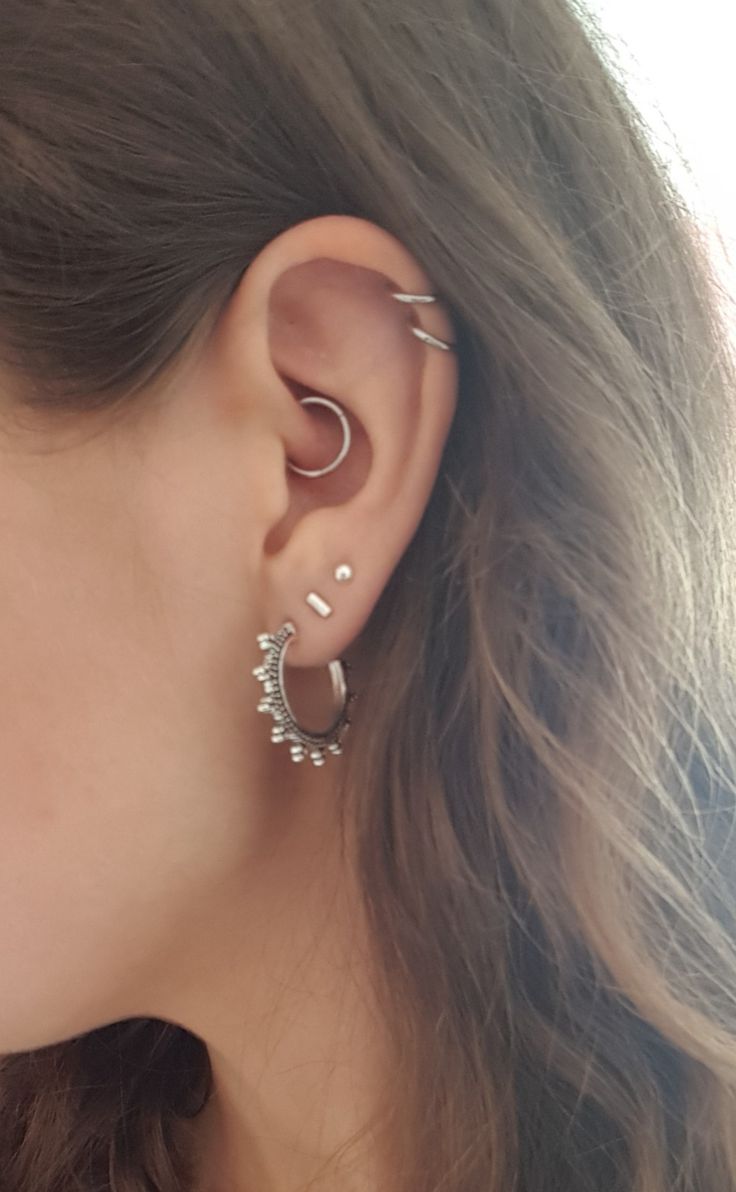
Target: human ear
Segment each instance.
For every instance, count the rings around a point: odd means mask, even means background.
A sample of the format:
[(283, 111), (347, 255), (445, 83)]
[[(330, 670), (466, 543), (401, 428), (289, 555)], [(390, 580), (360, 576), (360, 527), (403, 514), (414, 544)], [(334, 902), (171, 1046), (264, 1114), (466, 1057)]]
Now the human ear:
[[(289, 619), (298, 631), (289, 651), (289, 665), (319, 666), (339, 656), (359, 635), (390, 576), (417, 529), (435, 482), (457, 399), (457, 364), (454, 350), (439, 350), (411, 333), (417, 325), (449, 345), (455, 337), (443, 303), (414, 306), (396, 301), (391, 293), (434, 294), (433, 282), (396, 237), (370, 222), (352, 216), (325, 216), (294, 225), (269, 243), (247, 269), (229, 303), (217, 337), (227, 401), (244, 400), (268, 428), (267, 441), (273, 448), (265, 453), (257, 506), (263, 518), (259, 584), (263, 632), (275, 632)], [(319, 396), (338, 404), (350, 427), (350, 450), (336, 469), (318, 478), (301, 476), (291, 468), (320, 469), (336, 457), (344, 441), (340, 418), (319, 404), (299, 404), (305, 396)], [(326, 616), (318, 614), (305, 599), (315, 592), (332, 611)], [(335, 569), (343, 563), (353, 570), (348, 584), (338, 582)]]

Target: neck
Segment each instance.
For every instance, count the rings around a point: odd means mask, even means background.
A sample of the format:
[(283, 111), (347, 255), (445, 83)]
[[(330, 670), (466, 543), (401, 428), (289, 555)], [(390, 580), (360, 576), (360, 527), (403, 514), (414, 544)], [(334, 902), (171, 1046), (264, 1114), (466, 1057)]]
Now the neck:
[[(208, 1047), (214, 1080), (214, 1093), (203, 1113), (193, 1121), (199, 1192), (296, 1192), (308, 1185), (317, 1192), (384, 1192), (389, 1187), (378, 1137), (369, 1127), (390, 1077), (387, 1042), (373, 999), (364, 919), (353, 876), (338, 846), (336, 819), (322, 770), (317, 795), (284, 801), (268, 845), (244, 862), (234, 886), (219, 891), (217, 906), (203, 911), (200, 928), (187, 933), (185, 965), (169, 971), (167, 996), (157, 1016), (179, 1023), (201, 1038)], [(332, 1161), (341, 1147), (365, 1129), (357, 1144)]]

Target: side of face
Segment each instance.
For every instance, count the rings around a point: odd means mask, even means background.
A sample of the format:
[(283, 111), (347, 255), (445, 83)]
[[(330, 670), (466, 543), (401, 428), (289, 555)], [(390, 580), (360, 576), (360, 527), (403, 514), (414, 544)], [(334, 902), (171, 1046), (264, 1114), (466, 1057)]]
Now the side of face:
[(258, 479), (262, 448), (257, 430), (225, 428), (203, 396), (208, 377), (195, 372), (171, 399), (89, 435), (89, 429), (0, 432), (0, 656), (3, 660), (0, 732), (0, 1052), (31, 1049), (147, 1009), (144, 999), (156, 966), (185, 940), (188, 923), (247, 857), (249, 828), (244, 809), (254, 747), (247, 720), (237, 712), (255, 699), (248, 646), (259, 629), (249, 566), (258, 538), (256, 519), (248, 516), (248, 484)]

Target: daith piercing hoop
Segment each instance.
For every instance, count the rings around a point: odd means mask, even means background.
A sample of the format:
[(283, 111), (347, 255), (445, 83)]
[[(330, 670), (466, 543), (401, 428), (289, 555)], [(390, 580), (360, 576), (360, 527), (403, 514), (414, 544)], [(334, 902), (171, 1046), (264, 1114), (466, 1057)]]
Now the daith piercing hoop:
[(299, 399), (300, 404), (320, 404), (330, 409), (336, 414), (340, 421), (343, 433), (343, 442), (339, 452), (333, 461), (324, 468), (312, 470), (303, 469), (294, 465), (289, 460), (288, 465), (292, 471), (304, 476), (312, 478), (323, 476), (335, 470), (347, 455), (351, 442), (351, 433), (348, 421), (344, 413), (338, 404), (324, 397), (314, 395), (305, 397)]

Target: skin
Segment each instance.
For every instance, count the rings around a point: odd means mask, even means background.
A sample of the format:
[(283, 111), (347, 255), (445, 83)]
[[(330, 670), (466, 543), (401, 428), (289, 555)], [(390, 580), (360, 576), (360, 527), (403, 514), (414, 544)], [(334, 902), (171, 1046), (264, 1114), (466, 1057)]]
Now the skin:
[[(208, 341), (169, 384), (116, 418), (5, 420), (0, 435), (1, 687), (0, 882), (0, 1052), (38, 1048), (119, 1019), (149, 1015), (182, 1024), (206, 1041), (217, 1090), (198, 1126), (201, 1192), (295, 1192), (367, 1117), (390, 1070), (384, 1034), (372, 1004), (360, 902), (336, 847), (336, 781), (345, 757), (298, 765), (270, 739), (271, 719), (255, 712), (261, 689), (250, 670), (262, 659), (255, 637), (292, 618), (299, 634), (288, 655), (291, 698), (325, 725), (332, 719), (324, 667), (337, 656), (353, 660), (352, 686), (360, 691), (360, 632), (421, 519), (434, 483), (456, 403), (456, 354), (425, 346), (406, 329), (411, 319), (448, 341), (455, 337), (443, 306), (409, 308), (387, 297), (387, 288), (432, 293), (432, 281), (401, 243), (373, 223), (330, 215), (296, 225), (269, 243), (247, 269)], [(309, 392), (333, 398), (349, 414), (354, 445), (338, 471), (317, 480), (299, 477), (285, 463), (315, 468), (333, 459), (343, 439), (335, 416), (295, 400)], [(317, 1188), (387, 1188), (376, 1142), (364, 1147), (360, 1169), (318, 1182)], [(312, 588), (331, 601), (335, 612), (322, 620), (303, 601)], [(341, 561), (353, 566), (353, 581), (337, 585), (332, 572)]]

